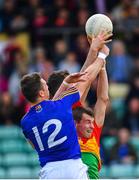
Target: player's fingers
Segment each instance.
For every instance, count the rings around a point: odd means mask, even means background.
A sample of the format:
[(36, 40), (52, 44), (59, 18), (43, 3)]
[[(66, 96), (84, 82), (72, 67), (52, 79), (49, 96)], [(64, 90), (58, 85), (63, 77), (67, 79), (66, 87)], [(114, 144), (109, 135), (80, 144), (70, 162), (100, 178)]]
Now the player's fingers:
[(105, 39), (107, 39), (113, 36), (113, 33), (108, 33), (110, 34), (106, 34), (104, 38)]
[(108, 39), (109, 36), (110, 38), (110, 33), (109, 35), (107, 31), (103, 31), (102, 34), (100, 34), (97, 36), (99, 40), (102, 40), (100, 41)]
[(81, 72), (79, 77), (77, 78), (81, 79), (85, 79), (88, 78), (88, 73), (86, 72)]
[(103, 31), (100, 31), (97, 36), (98, 37), (102, 35)]
[(78, 82), (85, 82), (87, 80), (85, 79), (79, 79)]
[(80, 74), (81, 76), (87, 74), (87, 72), (85, 70), (84, 72), (80, 72)]
[(111, 42), (113, 40), (111, 39), (105, 41), (104, 40), (105, 44)]
[(77, 72), (79, 73), (74, 73), (70, 75), (73, 77), (80, 77), (86, 74), (86, 72)]
[(73, 77), (77, 77), (80, 76), (80, 72), (76, 72), (78, 73), (73, 73), (69, 76)]
[(105, 30), (101, 30), (99, 34), (100, 36), (104, 36), (106, 33), (106, 31)]
[(102, 37), (103, 40), (105, 40), (111, 37), (113, 34), (107, 31), (106, 30)]
[(79, 77), (78, 81), (83, 82), (87, 81), (88, 80), (88, 76), (84, 76), (80, 78)]
[(108, 31), (106, 30), (102, 30), (100, 35), (102, 36), (100, 37), (105, 37), (108, 33)]
[(105, 36), (109, 34), (110, 34), (109, 31), (106, 30), (104, 33), (104, 37)]
[(99, 40), (103, 39), (104, 35), (105, 35), (105, 31), (103, 29), (102, 32), (101, 30), (97, 36), (97, 38), (101, 39)]
[(80, 77), (86, 75), (88, 73), (86, 72), (81, 72), (76, 75)]
[(70, 74), (70, 76), (76, 76), (80, 74), (78, 73), (74, 73)]

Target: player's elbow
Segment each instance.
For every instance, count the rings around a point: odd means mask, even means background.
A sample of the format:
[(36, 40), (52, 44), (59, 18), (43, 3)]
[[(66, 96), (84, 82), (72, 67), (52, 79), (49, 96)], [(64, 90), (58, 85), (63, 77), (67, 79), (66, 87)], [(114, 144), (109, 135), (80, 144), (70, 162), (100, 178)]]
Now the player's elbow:
[(107, 105), (109, 102), (109, 96), (101, 96), (100, 99), (103, 103)]

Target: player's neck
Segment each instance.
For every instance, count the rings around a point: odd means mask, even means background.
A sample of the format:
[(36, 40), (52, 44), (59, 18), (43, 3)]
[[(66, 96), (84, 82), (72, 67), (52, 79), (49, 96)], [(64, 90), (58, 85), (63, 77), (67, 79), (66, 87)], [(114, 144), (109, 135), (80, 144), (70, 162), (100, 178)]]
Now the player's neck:
[(36, 102), (33, 103), (29, 103), (31, 104), (31, 108), (32, 107), (40, 103), (45, 100), (47, 99), (44, 98), (38, 98)]

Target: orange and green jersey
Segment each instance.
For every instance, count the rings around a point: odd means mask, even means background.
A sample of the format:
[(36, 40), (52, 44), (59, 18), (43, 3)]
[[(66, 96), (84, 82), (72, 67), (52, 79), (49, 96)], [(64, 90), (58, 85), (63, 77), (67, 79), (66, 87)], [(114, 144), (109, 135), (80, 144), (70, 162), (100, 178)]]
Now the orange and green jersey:
[(89, 139), (85, 138), (79, 138), (79, 142), (82, 154), (82, 157), (83, 163), (87, 165), (88, 167), (88, 174), (90, 179), (96, 179), (100, 178), (98, 176), (98, 171), (99, 171), (101, 166), (100, 149), (100, 138), (102, 127), (98, 127), (96, 123), (94, 121), (94, 127), (91, 137)]

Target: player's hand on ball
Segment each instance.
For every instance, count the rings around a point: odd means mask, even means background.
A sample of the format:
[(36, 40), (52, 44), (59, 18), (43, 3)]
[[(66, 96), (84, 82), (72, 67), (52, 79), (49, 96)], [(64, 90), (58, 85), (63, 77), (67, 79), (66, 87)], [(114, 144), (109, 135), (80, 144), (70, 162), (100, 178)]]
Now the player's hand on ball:
[(102, 48), (100, 49), (100, 53), (101, 52), (108, 56), (109, 55), (110, 49), (104, 44)]
[(111, 38), (113, 34), (108, 32), (109, 31), (102, 31), (98, 34), (97, 38), (98, 36), (98, 39), (102, 40), (104, 44), (108, 43), (112, 41), (113, 40), (108, 38)]
[(81, 72), (83, 73), (78, 72), (80, 73), (73, 73), (67, 76), (64, 80), (65, 82), (69, 84), (72, 83), (83, 82), (87, 80), (88, 78), (88, 76), (86, 72)]
[(103, 46), (105, 44), (112, 41), (112, 39), (108, 39), (114, 34), (110, 33), (109, 35), (107, 31), (103, 31), (99, 33), (98, 36), (95, 37), (91, 39), (92, 38), (88, 37), (88, 40), (91, 45), (92, 50), (97, 51), (99, 51)]

